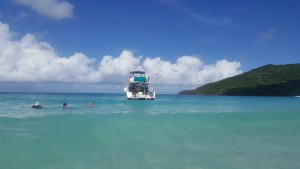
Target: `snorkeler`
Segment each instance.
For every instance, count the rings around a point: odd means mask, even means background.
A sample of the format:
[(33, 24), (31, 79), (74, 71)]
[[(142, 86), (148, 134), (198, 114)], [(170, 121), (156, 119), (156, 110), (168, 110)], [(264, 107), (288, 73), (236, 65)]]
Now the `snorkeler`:
[(42, 108), (42, 107), (39, 101), (36, 101), (34, 105), (33, 104), (32, 108)]
[(67, 108), (67, 103), (65, 102), (64, 101), (63, 106), (64, 109)]

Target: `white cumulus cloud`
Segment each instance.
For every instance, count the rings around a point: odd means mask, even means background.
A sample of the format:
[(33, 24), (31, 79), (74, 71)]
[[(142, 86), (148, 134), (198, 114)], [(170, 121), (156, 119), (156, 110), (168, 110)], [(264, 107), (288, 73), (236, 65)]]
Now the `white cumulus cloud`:
[(177, 59), (176, 63), (171, 63), (168, 61), (161, 60), (159, 57), (153, 59), (151, 58), (146, 58), (144, 62), (143, 61), (143, 66), (148, 73), (153, 76), (152, 80), (154, 83), (170, 85), (201, 85), (223, 79), (224, 78), (233, 76), (241, 73), (242, 71), (240, 70), (241, 64), (235, 61), (231, 62), (224, 60), (217, 61), (217, 63), (212, 65), (205, 65), (200, 59), (195, 56), (182, 56)]
[(68, 58), (64, 57), (59, 57), (55, 52), (54, 48), (47, 43), (38, 41), (33, 34), (27, 34), (18, 41), (12, 41), (12, 32), (9, 31), (8, 25), (4, 24), (0, 22), (0, 69), (0, 81), (21, 81), (34, 82), (43, 81), (76, 82), (95, 81), (95, 77), (93, 76), (94, 68), (91, 66), (95, 60), (88, 57), (81, 53), (76, 53)]
[(128, 75), (129, 72), (133, 70), (141, 69), (140, 63), (141, 61), (141, 57), (135, 57), (133, 53), (131, 51), (127, 50), (123, 50), (119, 57), (115, 57), (107, 55), (103, 57), (98, 68), (97, 74), (98, 73), (102, 78), (101, 80), (106, 82), (109, 83), (119, 83), (124, 81)]
[(122, 84), (127, 81), (128, 73), (133, 70), (142, 70), (146, 71), (155, 85), (193, 85), (197, 86), (201, 85), (239, 74), (243, 71), (240, 70), (241, 65), (238, 61), (219, 60), (214, 64), (206, 65), (199, 57), (186, 55), (177, 58), (175, 63), (157, 57), (153, 58), (149, 57), (135, 56), (133, 52), (129, 50), (123, 50), (120, 55), (115, 57), (108, 55), (104, 56), (98, 60), (95, 58), (91, 58), (82, 53), (76, 53), (71, 56), (67, 57), (58, 56), (53, 47), (46, 42), (38, 40), (34, 34), (27, 34), (17, 41), (12, 39), (13, 34), (9, 29), (8, 25), (0, 22), (0, 82), (60, 82), (83, 83)]
[(35, 11), (39, 14), (50, 18), (59, 20), (61, 19), (72, 18), (73, 16), (73, 10), (74, 6), (70, 3), (68, 1), (62, 0), (14, 0), (15, 3), (23, 5), (28, 7)]

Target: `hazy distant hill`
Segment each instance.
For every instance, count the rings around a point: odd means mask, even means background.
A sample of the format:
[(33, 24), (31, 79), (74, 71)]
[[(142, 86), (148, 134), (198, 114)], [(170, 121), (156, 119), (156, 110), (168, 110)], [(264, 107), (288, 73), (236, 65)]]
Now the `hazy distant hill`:
[(267, 65), (263, 66), (233, 77), (227, 78), (217, 82), (204, 85), (204, 86), (199, 87), (194, 90), (190, 90), (182, 91), (178, 94), (190, 94), (194, 95), (198, 94), (203, 95), (234, 95), (257, 96), (293, 96), (300, 95), (300, 63), (296, 64), (276, 65)]

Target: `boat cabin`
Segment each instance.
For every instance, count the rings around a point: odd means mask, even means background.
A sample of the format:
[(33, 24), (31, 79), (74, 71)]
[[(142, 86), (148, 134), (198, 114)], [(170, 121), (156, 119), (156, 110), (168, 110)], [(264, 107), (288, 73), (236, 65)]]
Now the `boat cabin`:
[(145, 72), (143, 71), (132, 71), (131, 73), (130, 71), (129, 82), (147, 82), (149, 81), (149, 77), (146, 77)]

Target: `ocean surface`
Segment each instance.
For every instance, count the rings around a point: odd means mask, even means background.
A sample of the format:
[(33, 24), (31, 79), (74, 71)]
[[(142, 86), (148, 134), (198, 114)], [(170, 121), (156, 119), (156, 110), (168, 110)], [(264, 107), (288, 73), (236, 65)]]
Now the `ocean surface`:
[[(251, 97), (158, 95), (155, 101), (147, 101), (127, 100), (123, 94), (42, 94), (20, 93), (0, 93), (0, 169), (300, 169), (300, 98), (292, 97)], [(36, 109), (30, 108), (37, 100), (41, 101), (43, 109)], [(63, 101), (68, 103), (68, 109), (61, 108)], [(91, 101), (94, 106), (90, 108), (86, 105)]]

